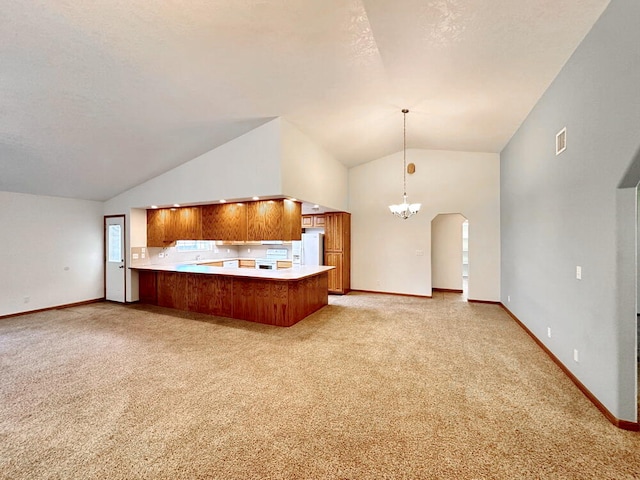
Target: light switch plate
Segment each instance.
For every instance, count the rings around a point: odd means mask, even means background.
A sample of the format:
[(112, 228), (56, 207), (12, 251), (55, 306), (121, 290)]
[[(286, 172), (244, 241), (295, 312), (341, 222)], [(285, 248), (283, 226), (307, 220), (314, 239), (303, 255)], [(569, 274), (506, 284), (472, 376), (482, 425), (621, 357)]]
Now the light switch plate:
[(582, 271), (581, 266), (576, 266), (576, 279), (581, 280), (582, 276)]

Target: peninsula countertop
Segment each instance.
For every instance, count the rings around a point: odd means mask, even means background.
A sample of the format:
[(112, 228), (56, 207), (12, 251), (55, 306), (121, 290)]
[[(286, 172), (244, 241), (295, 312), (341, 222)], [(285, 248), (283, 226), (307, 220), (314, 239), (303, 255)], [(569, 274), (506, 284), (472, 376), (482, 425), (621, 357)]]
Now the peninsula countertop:
[(195, 264), (179, 263), (181, 264), (149, 265), (131, 266), (129, 269), (143, 271), (170, 272), (183, 273), (214, 275), (229, 277), (251, 278), (258, 279), (278, 281), (294, 281), (321, 274), (336, 268), (333, 266), (322, 266), (302, 265), (284, 269), (273, 270), (267, 269), (243, 268), (221, 267)]

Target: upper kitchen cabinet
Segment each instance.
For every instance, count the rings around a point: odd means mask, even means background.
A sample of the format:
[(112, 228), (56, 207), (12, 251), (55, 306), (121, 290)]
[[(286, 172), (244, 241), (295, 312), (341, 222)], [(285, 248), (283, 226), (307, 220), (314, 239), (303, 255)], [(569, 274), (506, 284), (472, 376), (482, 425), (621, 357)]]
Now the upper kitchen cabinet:
[(180, 207), (182, 208), (161, 209), (147, 210), (147, 247), (166, 247), (178, 240), (198, 240), (202, 238), (201, 211), (199, 207)]
[(301, 239), (301, 204), (297, 202), (284, 199), (285, 200), (266, 200), (251, 202), (247, 203), (247, 228), (248, 232), (247, 241), (273, 240), (279, 240), (288, 241)]
[(315, 215), (306, 215), (302, 216), (302, 222), (301, 224), (302, 228), (325, 228), (325, 215), (313, 214)]
[(337, 212), (335, 213), (329, 213), (325, 214), (325, 250), (330, 251), (341, 252), (349, 248), (348, 244), (350, 239), (350, 214), (342, 212)]
[(238, 241), (244, 241), (247, 237), (247, 206), (243, 203), (227, 203), (223, 204), (202, 205), (202, 239), (207, 240)]

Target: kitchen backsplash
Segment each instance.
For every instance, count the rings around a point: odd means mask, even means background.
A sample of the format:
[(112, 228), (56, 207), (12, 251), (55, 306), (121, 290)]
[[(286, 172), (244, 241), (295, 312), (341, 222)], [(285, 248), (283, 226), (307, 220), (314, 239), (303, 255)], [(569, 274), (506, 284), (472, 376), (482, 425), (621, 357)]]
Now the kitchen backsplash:
[(213, 260), (232, 258), (248, 258), (253, 259), (266, 257), (267, 248), (283, 248), (287, 249), (289, 260), (291, 257), (291, 245), (213, 245), (211, 250), (191, 251), (178, 251), (178, 247), (132, 247), (130, 254), (130, 265), (133, 266), (167, 264)]

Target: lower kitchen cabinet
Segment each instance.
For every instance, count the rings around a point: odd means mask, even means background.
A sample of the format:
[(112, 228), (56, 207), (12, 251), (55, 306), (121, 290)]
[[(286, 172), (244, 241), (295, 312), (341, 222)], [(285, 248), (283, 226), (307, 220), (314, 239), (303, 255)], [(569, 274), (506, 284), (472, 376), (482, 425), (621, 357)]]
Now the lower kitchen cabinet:
[(325, 265), (332, 267), (337, 267), (334, 269), (329, 271), (329, 293), (345, 293), (343, 287), (343, 271), (342, 267), (343, 253), (327, 253), (325, 256)]

